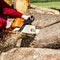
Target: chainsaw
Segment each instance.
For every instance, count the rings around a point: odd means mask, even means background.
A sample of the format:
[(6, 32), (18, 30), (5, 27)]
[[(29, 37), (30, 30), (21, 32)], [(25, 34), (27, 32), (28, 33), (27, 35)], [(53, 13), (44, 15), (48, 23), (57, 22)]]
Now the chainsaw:
[(29, 10), (27, 11), (31, 17), (26, 20), (23, 21), (24, 20), (20, 20), (24, 22), (22, 23), (24, 24), (19, 23), (22, 25), (18, 26), (21, 28), (15, 28), (14, 31), (20, 31), (24, 33), (31, 34), (36, 34), (41, 30), (37, 29), (36, 28), (36, 27), (32, 25), (32, 23), (35, 19), (35, 18)]
[(17, 18), (13, 21), (12, 26), (12, 28), (15, 28), (14, 31), (22, 31), (26, 25), (32, 25), (32, 23), (34, 20), (35, 19), (34, 16), (31, 16), (31, 17), (26, 20), (25, 20), (21, 18)]
[(35, 16), (32, 16), (30, 17), (26, 20), (25, 20), (22, 18), (15, 18), (12, 23), (10, 27), (7, 29), (3, 29), (2, 32), (12, 33), (12, 31), (15, 32), (13, 31), (18, 32), (16, 31), (20, 32), (19, 31), (21, 32), (23, 30), (26, 25), (31, 25), (35, 18), (33, 17)]
[(34, 20), (35, 19), (34, 16), (31, 16), (31, 17), (26, 20), (25, 20), (22, 18), (18, 18), (14, 19), (12, 23), (10, 28), (3, 31), (8, 33), (10, 34), (11, 33), (21, 32), (29, 34), (36, 34), (41, 30), (37, 29), (36, 28), (36, 27), (32, 25), (32, 23)]
[[(19, 31), (24, 33), (31, 34), (36, 34), (41, 30), (37, 29), (36, 28), (36, 27), (32, 25), (32, 23), (34, 20), (35, 19), (34, 16), (30, 16), (32, 17), (28, 18), (28, 20), (24, 20), (20, 18), (18, 18), (13, 22), (12, 27), (15, 28), (14, 31), (19, 32)], [(18, 20), (19, 20), (19, 21), (18, 22)], [(19, 22), (20, 22), (20, 23), (19, 24)]]

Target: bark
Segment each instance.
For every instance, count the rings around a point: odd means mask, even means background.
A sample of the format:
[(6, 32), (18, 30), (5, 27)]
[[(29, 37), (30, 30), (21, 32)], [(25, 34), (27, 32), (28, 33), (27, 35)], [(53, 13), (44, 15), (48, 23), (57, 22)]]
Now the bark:
[(51, 26), (41, 29), (39, 33), (38, 33), (33, 41), (30, 45), (32, 47), (37, 47), (37, 48), (41, 47), (54, 48), (60, 48), (60, 23), (56, 23), (58, 24), (55, 24)]
[[(56, 15), (57, 14), (44, 14), (43, 12), (43, 14), (36, 11), (35, 8), (32, 8), (28, 10), (30, 11), (26, 13), (30, 13), (28, 14), (32, 15), (35, 17), (35, 21), (31, 24), (37, 27), (38, 28), (43, 28), (49, 26), (58, 22), (60, 22), (60, 14)], [(36, 7), (36, 9), (37, 9), (37, 8)]]
[(60, 50), (58, 50), (46, 49), (36, 48), (38, 49), (34, 48), (15, 48), (7, 52), (1, 54), (1, 60), (60, 60)]
[(27, 0), (15, 0), (15, 5), (16, 7), (15, 8), (20, 12), (25, 13), (30, 6), (30, 2)]
[(43, 14), (35, 13), (35, 15), (32, 15), (35, 17), (35, 21), (31, 24), (37, 27), (38, 28), (43, 28), (54, 24), (58, 22), (60, 22), (60, 15), (48, 15), (50, 14), (46, 15), (48, 14)]
[(40, 7), (32, 5), (31, 4), (32, 9), (33, 7), (35, 11), (39, 13), (46, 14), (58, 15), (60, 14), (60, 12), (59, 11), (54, 9), (46, 8), (39, 6)]
[(22, 39), (22, 36), (24, 36), (24, 34), (20, 32), (19, 33), (9, 34), (8, 34), (4, 37), (3, 35), (4, 38), (0, 40), (0, 50), (1, 52), (6, 51), (13, 48), (17, 46), (20, 47)]

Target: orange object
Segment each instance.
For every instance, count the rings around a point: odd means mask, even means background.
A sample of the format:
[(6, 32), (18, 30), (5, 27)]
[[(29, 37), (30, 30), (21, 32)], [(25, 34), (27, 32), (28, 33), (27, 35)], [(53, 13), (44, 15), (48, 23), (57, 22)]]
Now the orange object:
[(14, 28), (18, 28), (22, 26), (24, 22), (24, 19), (20, 18), (17, 18), (13, 21), (12, 26)]

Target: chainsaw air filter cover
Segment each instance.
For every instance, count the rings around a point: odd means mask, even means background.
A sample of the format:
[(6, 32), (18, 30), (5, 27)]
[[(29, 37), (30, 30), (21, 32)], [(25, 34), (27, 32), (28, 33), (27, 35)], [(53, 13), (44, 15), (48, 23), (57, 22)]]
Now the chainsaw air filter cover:
[(13, 21), (12, 26), (12, 28), (18, 28), (22, 27), (23, 23), (24, 23), (24, 19), (22, 18), (17, 18)]

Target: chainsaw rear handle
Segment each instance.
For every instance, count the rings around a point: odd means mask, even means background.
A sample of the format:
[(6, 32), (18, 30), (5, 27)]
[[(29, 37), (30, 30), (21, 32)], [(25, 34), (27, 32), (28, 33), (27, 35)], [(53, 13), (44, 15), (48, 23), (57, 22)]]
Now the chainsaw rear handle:
[(35, 19), (33, 15), (31, 16), (26, 20), (24, 22), (25, 25), (31, 25), (31, 24)]
[(32, 15), (30, 18), (31, 21), (33, 22), (35, 19), (36, 18)]

